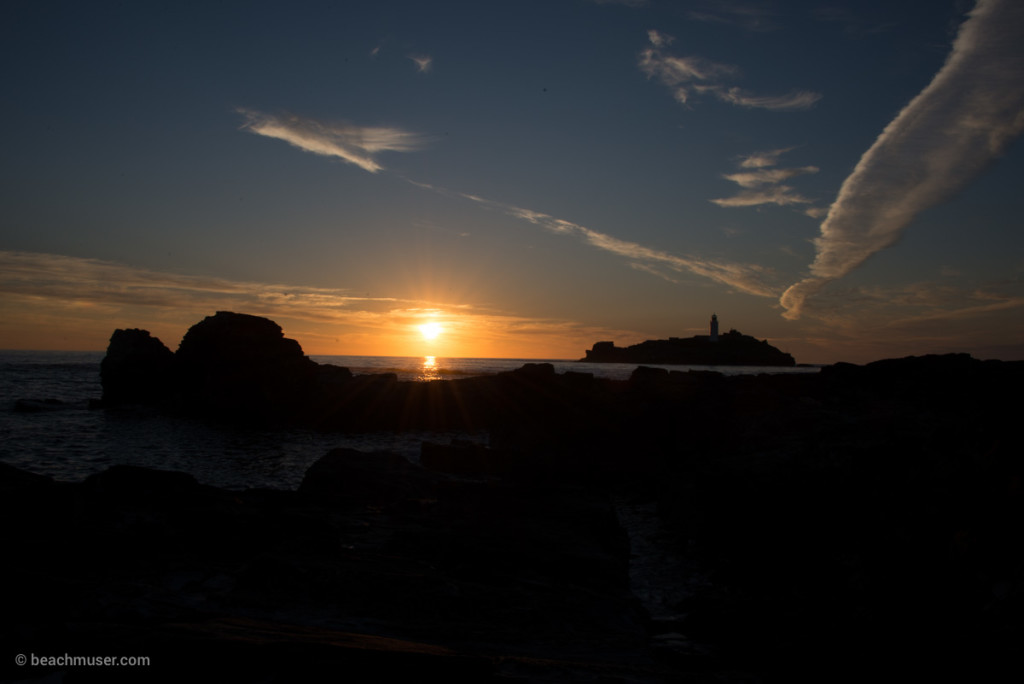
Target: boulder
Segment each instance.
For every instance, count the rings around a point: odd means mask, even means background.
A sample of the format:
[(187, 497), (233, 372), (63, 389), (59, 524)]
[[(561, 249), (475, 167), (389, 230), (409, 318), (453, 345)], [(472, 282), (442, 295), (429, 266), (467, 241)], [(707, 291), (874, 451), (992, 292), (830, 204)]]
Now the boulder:
[(209, 416), (259, 419), (292, 417), (311, 400), (317, 389), (316, 374), (317, 364), (304, 355), (298, 342), (284, 337), (282, 329), (271, 320), (256, 316), (221, 311), (192, 326), (184, 337), (175, 356), (175, 366), (182, 405), (187, 410)]
[(106, 354), (101, 363), (101, 380), (104, 403), (109, 405), (123, 403), (160, 403), (168, 398), (173, 374), (174, 354), (158, 339), (145, 330), (137, 329), (116, 329), (111, 337)]
[(137, 466), (117, 464), (104, 471), (88, 476), (82, 488), (92, 496), (120, 501), (132, 501), (152, 505), (157, 502), (173, 501), (177, 504), (196, 494), (201, 486), (192, 474), (179, 471), (161, 470)]
[(313, 504), (332, 508), (393, 503), (404, 497), (409, 496), (418, 481), (421, 470), (400, 455), (386, 452), (366, 453), (351, 449), (339, 448), (331, 451), (312, 464), (305, 474), (298, 490), (300, 497)]

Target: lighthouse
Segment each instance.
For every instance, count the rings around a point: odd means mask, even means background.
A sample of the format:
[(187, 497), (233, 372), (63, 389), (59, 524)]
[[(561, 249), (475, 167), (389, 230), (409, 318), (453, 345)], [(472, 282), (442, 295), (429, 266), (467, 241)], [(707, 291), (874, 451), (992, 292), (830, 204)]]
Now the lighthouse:
[(710, 322), (710, 330), (709, 341), (714, 342), (718, 341), (718, 322), (716, 314), (712, 314)]

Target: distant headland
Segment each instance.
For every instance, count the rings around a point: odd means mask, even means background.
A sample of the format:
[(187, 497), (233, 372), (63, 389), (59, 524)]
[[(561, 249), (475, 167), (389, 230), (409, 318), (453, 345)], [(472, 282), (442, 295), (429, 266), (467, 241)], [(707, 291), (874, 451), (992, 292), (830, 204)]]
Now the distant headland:
[(709, 334), (683, 338), (671, 337), (666, 340), (649, 340), (623, 348), (615, 346), (613, 341), (596, 342), (581, 361), (600, 363), (622, 363), (690, 365), (793, 366), (797, 364), (792, 356), (772, 346), (765, 340), (758, 340), (735, 330), (719, 335), (717, 315), (713, 314), (711, 318)]

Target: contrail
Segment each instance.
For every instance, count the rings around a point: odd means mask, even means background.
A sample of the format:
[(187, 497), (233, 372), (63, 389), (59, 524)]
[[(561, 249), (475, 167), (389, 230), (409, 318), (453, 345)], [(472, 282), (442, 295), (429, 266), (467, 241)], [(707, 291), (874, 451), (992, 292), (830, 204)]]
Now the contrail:
[[(418, 187), (447, 196), (467, 199), (559, 234), (571, 235), (592, 246), (629, 259), (632, 265), (669, 280), (673, 279), (657, 268), (664, 267), (676, 272), (689, 272), (757, 296), (775, 298), (781, 288), (767, 281), (773, 280), (771, 269), (758, 266), (721, 262), (695, 257), (679, 256), (620, 239), (546, 214), (415, 181), (396, 173), (397, 177)], [(385, 170), (373, 157), (380, 151), (411, 151), (421, 148), (425, 138), (397, 128), (363, 127), (345, 123), (325, 123), (313, 119), (291, 115), (276, 116), (246, 109), (237, 109), (247, 119), (242, 129), (258, 135), (282, 140), (306, 152), (339, 158), (373, 174)]]
[(979, 0), (961, 27), (946, 62), (930, 83), (891, 121), (843, 184), (815, 240), (817, 252), (808, 277), (789, 287), (780, 298), (787, 319), (799, 319), (805, 302), (829, 282), (844, 276), (873, 254), (893, 244), (917, 214), (949, 198), (976, 177), (1024, 130), (1024, 3), (1019, 0)]

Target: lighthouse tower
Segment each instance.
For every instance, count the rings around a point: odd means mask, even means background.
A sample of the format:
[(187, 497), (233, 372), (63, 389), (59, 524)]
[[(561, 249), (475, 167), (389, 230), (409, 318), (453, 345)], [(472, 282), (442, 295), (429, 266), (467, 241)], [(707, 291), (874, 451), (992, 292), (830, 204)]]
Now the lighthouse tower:
[(710, 330), (709, 341), (714, 342), (718, 341), (718, 324), (717, 315), (713, 314), (711, 318), (710, 325)]

